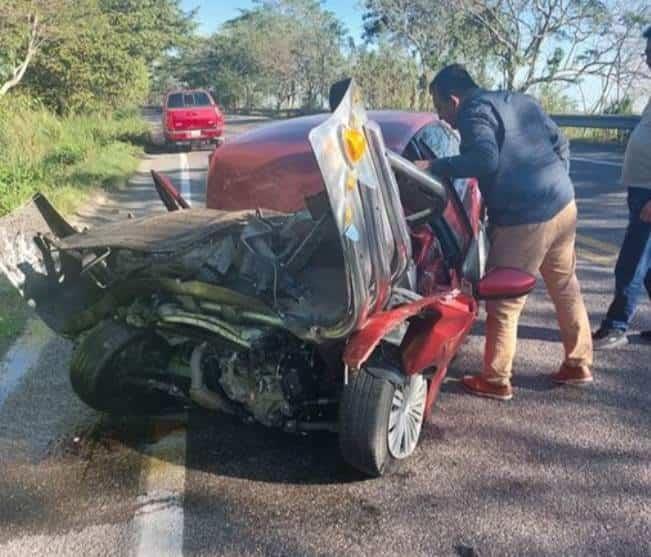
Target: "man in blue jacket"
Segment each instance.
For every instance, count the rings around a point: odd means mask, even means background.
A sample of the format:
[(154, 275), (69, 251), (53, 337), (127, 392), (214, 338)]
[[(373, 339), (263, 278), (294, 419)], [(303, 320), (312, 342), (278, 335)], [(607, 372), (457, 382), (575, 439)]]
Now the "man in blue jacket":
[[(488, 211), (491, 246), (487, 267), (516, 267), (532, 273), (540, 271), (555, 306), (566, 359), (551, 377), (555, 383), (580, 385), (592, 382), (592, 344), (590, 326), (575, 271), (575, 243), (577, 216), (573, 185), (569, 176), (569, 145), (567, 139), (535, 100), (527, 95), (505, 91), (489, 91), (479, 88), (463, 66), (456, 64), (443, 68), (429, 85), (437, 115), (459, 130), (461, 138), (460, 155), (421, 164), (437, 175), (453, 178), (477, 177)], [(503, 400), (512, 399), (511, 374), (516, 345), (518, 319), (527, 298), (487, 301), (486, 344), (482, 375), (464, 377), (463, 384), (467, 390), (476, 395)]]

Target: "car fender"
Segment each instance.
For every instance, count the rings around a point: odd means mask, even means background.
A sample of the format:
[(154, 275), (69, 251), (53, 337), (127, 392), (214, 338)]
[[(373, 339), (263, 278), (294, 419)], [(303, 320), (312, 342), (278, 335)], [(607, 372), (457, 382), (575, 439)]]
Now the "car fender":
[(408, 378), (397, 369), (392, 368), (372, 366), (366, 367), (366, 372), (370, 375), (378, 379), (384, 379), (397, 386), (400, 385), (406, 385)]
[[(411, 323), (401, 346), (403, 357), (403, 372), (408, 375), (422, 371), (428, 367), (424, 362), (432, 362), (432, 355), (437, 356), (433, 342), (437, 340), (446, 347), (451, 342), (456, 347), (474, 321), (476, 313), (476, 301), (464, 295), (453, 295), (448, 294), (431, 296), (375, 314), (367, 320), (363, 327), (352, 336), (346, 346), (343, 356), (344, 363), (351, 369), (360, 369), (368, 360), (383, 338), (394, 329), (409, 319), (426, 313), (430, 315)], [(418, 354), (417, 347), (427, 348), (427, 354)]]
[(463, 294), (453, 299), (439, 299), (422, 318), (411, 322), (401, 345), (403, 371), (407, 376), (433, 369), (438, 370), (445, 369), (456, 353), (458, 349), (474, 322), (477, 314), (477, 302), (471, 297)]

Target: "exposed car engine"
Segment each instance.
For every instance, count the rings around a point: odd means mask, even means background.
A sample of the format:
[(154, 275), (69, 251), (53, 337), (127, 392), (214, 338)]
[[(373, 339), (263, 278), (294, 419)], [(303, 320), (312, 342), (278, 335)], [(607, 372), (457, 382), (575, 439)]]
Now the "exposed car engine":
[(207, 384), (214, 390), (221, 390), (227, 398), (242, 405), (248, 414), (264, 425), (275, 427), (283, 427), (287, 421), (302, 418), (303, 404), (317, 397), (317, 378), (322, 365), (313, 347), (285, 333), (269, 333), (256, 342), (250, 351), (224, 351), (207, 354), (204, 363)]

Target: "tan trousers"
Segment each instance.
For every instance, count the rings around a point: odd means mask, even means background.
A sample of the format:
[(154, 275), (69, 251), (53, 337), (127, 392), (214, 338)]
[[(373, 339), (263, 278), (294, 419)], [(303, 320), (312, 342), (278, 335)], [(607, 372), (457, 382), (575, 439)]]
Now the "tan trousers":
[[(488, 268), (502, 266), (519, 268), (534, 274), (538, 271), (542, 274), (546, 287), (554, 303), (565, 352), (565, 364), (574, 367), (584, 366), (589, 367), (592, 363), (592, 342), (589, 321), (575, 272), (576, 261), (575, 250), (577, 212), (576, 203), (572, 202), (549, 221), (530, 225), (495, 227), (490, 231), (491, 246), (488, 258)], [(516, 349), (518, 319), (525, 303), (526, 297), (516, 299), (487, 301), (486, 339), (483, 377), (492, 383), (506, 385), (510, 383), (512, 364)]]

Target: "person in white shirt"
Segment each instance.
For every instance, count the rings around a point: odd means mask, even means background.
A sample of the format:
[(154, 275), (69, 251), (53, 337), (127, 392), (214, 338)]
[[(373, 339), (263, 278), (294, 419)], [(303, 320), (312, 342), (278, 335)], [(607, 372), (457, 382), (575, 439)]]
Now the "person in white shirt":
[[(640, 122), (632, 133), (627, 146), (622, 173), (622, 182), (628, 189), (629, 223), (615, 269), (615, 294), (606, 316), (598, 330), (593, 333), (594, 349), (616, 348), (628, 342), (626, 333), (633, 317), (644, 288), (651, 299), (651, 99), (644, 111)], [(642, 35), (647, 39), (645, 53), (647, 66), (651, 69), (651, 26)], [(651, 341), (651, 331), (643, 331), (641, 335), (643, 339)]]

